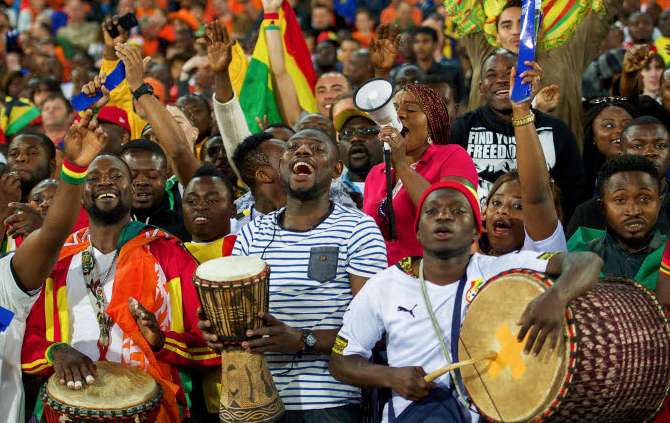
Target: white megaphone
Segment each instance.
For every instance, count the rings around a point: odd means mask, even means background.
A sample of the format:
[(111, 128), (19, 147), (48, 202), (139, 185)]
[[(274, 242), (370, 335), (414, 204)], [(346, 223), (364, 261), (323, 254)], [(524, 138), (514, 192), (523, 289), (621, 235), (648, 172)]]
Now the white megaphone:
[(403, 126), (399, 119), (394, 106), (391, 100), (393, 96), (393, 88), (390, 82), (382, 78), (375, 78), (369, 80), (357, 89), (354, 95), (354, 104), (356, 108), (369, 114), (380, 127), (390, 126), (399, 131), (403, 131)]

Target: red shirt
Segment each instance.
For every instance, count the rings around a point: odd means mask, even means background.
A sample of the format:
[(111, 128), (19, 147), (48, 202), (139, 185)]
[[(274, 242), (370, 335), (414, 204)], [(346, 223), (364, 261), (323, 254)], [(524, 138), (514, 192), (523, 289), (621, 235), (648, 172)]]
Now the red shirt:
[[(386, 239), (389, 233), (385, 220), (379, 212), (381, 203), (385, 200), (387, 193), (383, 162), (373, 167), (366, 178), (365, 185), (363, 211), (374, 219), (380, 228), (386, 240), (388, 264), (393, 265), (405, 257), (412, 256), (423, 256), (423, 250), (417, 239), (414, 224), (416, 209), (405, 187), (401, 188), (393, 198), (393, 207), (397, 231), (397, 240), (391, 242)], [(468, 179), (476, 188), (478, 179), (477, 171), (471, 158), (463, 148), (457, 145), (439, 145), (431, 144), (416, 164), (415, 170), (431, 184), (435, 183), (447, 176), (458, 176)]]

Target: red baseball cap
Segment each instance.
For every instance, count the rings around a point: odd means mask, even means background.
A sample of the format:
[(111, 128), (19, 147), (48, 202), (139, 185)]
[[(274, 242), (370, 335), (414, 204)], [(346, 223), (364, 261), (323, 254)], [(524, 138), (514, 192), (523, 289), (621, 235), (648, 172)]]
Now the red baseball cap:
[(131, 130), (127, 112), (119, 107), (107, 105), (101, 108), (97, 116), (97, 120), (100, 122), (105, 122), (109, 123), (114, 124), (124, 129), (129, 133), (131, 133)]

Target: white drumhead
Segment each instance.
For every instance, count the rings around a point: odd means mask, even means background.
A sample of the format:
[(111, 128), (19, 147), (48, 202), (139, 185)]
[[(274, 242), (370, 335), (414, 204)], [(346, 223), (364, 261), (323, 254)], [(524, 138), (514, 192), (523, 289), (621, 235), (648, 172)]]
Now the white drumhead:
[(230, 256), (210, 260), (199, 265), (196, 271), (196, 276), (200, 279), (213, 282), (222, 282), (235, 281), (255, 276), (261, 273), (265, 267), (265, 262), (258, 256)]

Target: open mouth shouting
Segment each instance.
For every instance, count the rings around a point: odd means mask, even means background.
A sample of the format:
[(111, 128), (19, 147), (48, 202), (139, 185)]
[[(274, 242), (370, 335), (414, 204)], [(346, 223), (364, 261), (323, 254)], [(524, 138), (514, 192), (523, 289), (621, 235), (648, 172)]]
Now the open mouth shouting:
[(117, 202), (119, 197), (118, 193), (111, 191), (102, 191), (95, 193), (94, 198), (95, 202), (101, 204), (113, 204)]
[(293, 162), (292, 168), (293, 179), (297, 182), (304, 182), (310, 179), (314, 175), (315, 171), (315, 166), (308, 161), (303, 159), (300, 159)]
[(505, 237), (510, 235), (512, 231), (512, 225), (510, 221), (506, 219), (500, 219), (494, 220), (493, 225), (492, 235), (498, 237)]

